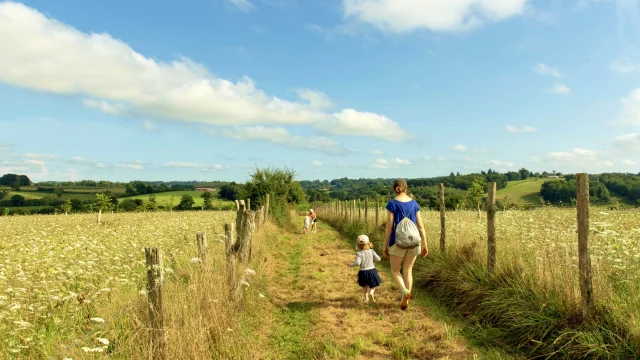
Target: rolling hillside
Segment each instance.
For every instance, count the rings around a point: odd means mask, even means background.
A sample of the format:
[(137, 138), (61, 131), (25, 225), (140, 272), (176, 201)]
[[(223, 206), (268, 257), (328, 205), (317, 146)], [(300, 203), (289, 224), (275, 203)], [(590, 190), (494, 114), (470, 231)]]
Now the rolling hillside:
[[(172, 205), (175, 206), (179, 203), (183, 195), (190, 195), (194, 200), (194, 207), (203, 206), (204, 201), (201, 197), (204, 191), (173, 191), (171, 192), (167, 192), (152, 194), (156, 196), (156, 201), (158, 205), (167, 206), (171, 204), (171, 196), (174, 196)], [(228, 208), (230, 209), (236, 205), (233, 202), (225, 200), (221, 200), (217, 198), (217, 192), (213, 192), (214, 198), (212, 202), (214, 208), (218, 209), (223, 208)], [(150, 194), (146, 194), (144, 195), (139, 195), (128, 197), (119, 198), (118, 201), (122, 201), (126, 199), (141, 199), (144, 201), (148, 201)]]
[(520, 207), (527, 206), (540, 206), (541, 204), (539, 197), (542, 184), (546, 181), (563, 181), (563, 179), (526, 179), (528, 180), (512, 181), (508, 182), (506, 188), (497, 191), (497, 198), (499, 201), (516, 204)]

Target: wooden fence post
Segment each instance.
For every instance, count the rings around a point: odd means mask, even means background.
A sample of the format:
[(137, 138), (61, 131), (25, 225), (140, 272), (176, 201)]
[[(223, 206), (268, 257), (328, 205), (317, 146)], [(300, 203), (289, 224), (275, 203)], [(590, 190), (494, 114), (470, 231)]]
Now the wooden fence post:
[(224, 225), (225, 233), (225, 244), (226, 266), (226, 272), (227, 282), (229, 290), (229, 296), (232, 297), (236, 293), (236, 289), (238, 285), (236, 279), (236, 237), (234, 233), (234, 228), (233, 223), (227, 223)]
[(242, 229), (240, 241), (239, 258), (239, 262), (244, 263), (251, 261), (252, 236), (255, 229), (255, 225), (254, 221), (255, 219), (254, 212), (250, 210), (245, 210), (244, 216), (242, 218)]
[(239, 200), (235, 200), (236, 207), (237, 209), (235, 210), (239, 211), (240, 207), (240, 205)]
[(440, 244), (440, 249), (444, 254), (446, 246), (446, 231), (445, 208), (444, 187), (444, 183), (439, 183), (440, 201), (440, 221), (441, 225)]
[(200, 259), (202, 264), (205, 264), (206, 260), (207, 247), (206, 234), (203, 232), (199, 232), (196, 234), (196, 238), (198, 250), (198, 258)]
[(368, 201), (368, 197), (366, 197), (365, 200), (364, 215), (365, 223), (368, 224), (369, 224), (368, 217), (368, 209), (369, 205)]
[(251, 210), (251, 201), (249, 197), (246, 201), (246, 208), (247, 210)]
[(496, 209), (495, 205), (496, 197), (496, 182), (489, 182), (488, 185), (487, 212), (488, 245), (488, 272), (493, 273), (495, 269), (496, 261), (496, 243), (495, 220)]
[(589, 181), (588, 174), (581, 173), (577, 175), (577, 211), (578, 233), (579, 266), (580, 280), (580, 288), (582, 300), (582, 310), (583, 320), (590, 320), (593, 306), (593, 299), (592, 276), (590, 255), (589, 248), (589, 207), (590, 203), (589, 188)]
[(157, 360), (164, 360), (166, 356), (166, 341), (164, 332), (163, 303), (163, 285), (162, 262), (161, 250), (157, 248), (145, 248), (145, 253), (147, 272), (147, 282), (148, 302), (151, 337), (151, 345), (152, 359)]
[(234, 243), (239, 244), (241, 239), (243, 230), (244, 230), (243, 225), (245, 213), (245, 205), (244, 200), (240, 200), (240, 209), (237, 213), (236, 218), (236, 223), (235, 227), (236, 233), (236, 239)]
[(379, 225), (379, 219), (380, 201), (379, 196), (377, 196), (376, 199), (376, 203), (375, 220), (375, 226), (378, 227)]
[(362, 208), (361, 199), (358, 199), (358, 220), (361, 221), (362, 221)]
[(265, 224), (268, 220), (269, 208), (269, 201), (270, 195), (268, 194), (266, 194), (265, 208), (264, 217), (264, 222)]

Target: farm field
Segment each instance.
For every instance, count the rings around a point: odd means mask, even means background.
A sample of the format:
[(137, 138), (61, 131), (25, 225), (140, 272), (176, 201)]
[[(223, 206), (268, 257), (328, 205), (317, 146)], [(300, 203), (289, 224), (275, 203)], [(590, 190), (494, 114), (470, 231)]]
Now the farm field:
[[(190, 195), (194, 200), (194, 206), (196, 207), (204, 205), (204, 201), (201, 197), (204, 191), (174, 191), (172, 192), (167, 192), (152, 194), (156, 196), (156, 201), (158, 205), (165, 206), (173, 205), (174, 206), (178, 205), (183, 195)], [(215, 208), (219, 209), (220, 208), (231, 209), (236, 206), (233, 202), (226, 200), (221, 200), (217, 198), (217, 192), (212, 192), (213, 198), (212, 203)], [(146, 202), (149, 198), (150, 194), (143, 195), (139, 195), (117, 199), (120, 201), (127, 199), (140, 199)], [(171, 196), (174, 195), (173, 204), (171, 204)]]
[[(560, 294), (562, 300), (569, 304), (580, 304), (578, 262), (576, 209), (543, 208), (530, 211), (514, 211), (496, 212), (497, 267), (522, 269), (522, 281), (540, 288)], [(640, 335), (640, 210), (604, 211), (592, 206), (590, 214), (591, 229), (590, 246), (593, 277), (594, 298), (597, 304), (606, 304), (620, 321), (625, 322), (635, 335)], [(480, 259), (486, 259), (487, 228), (486, 219), (478, 220), (476, 213), (469, 211), (447, 212), (447, 251), (456, 252), (463, 248), (475, 250)], [(433, 249), (437, 248), (440, 230), (438, 212), (426, 211), (423, 216), (428, 238)]]
[[(0, 359), (25, 358), (81, 359), (91, 355), (86, 352), (105, 350), (103, 339), (126, 338), (123, 333), (134, 336), (133, 324), (129, 323), (123, 313), (132, 311), (131, 303), (144, 296), (146, 277), (143, 247), (156, 246), (164, 250), (166, 277), (170, 277), (191, 266), (189, 260), (196, 256), (195, 233), (202, 230), (208, 235), (210, 247), (215, 247), (217, 234), (222, 233), (224, 224), (234, 219), (234, 212), (204, 212), (181, 213), (146, 213), (104, 214), (101, 226), (95, 223), (95, 214), (58, 216), (0, 217), (0, 228), (12, 230), (4, 233), (0, 247), (0, 334)], [(111, 356), (121, 358), (115, 351)], [(127, 348), (123, 343), (119, 348)]]
[(527, 206), (540, 206), (541, 204), (539, 197), (542, 184), (546, 181), (565, 181), (561, 179), (526, 179), (528, 180), (513, 181), (509, 181), (506, 187), (497, 191), (497, 199), (501, 201), (505, 201), (512, 204), (515, 203), (520, 207)]

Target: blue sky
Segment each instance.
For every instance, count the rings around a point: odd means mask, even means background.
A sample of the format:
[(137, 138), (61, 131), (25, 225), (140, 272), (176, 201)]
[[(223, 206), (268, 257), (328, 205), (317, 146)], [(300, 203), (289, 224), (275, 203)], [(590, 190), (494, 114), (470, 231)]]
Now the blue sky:
[(147, 180), (245, 180), (254, 167), (294, 167), (300, 179), (330, 179), (342, 177), (426, 177), (491, 169), (578, 172), (640, 171), (640, 0), (458, 0), (196, 0), (180, 3), (165, 1), (44, 1), (0, 2), (0, 173), (26, 173), (35, 180), (105, 179), (114, 181)]

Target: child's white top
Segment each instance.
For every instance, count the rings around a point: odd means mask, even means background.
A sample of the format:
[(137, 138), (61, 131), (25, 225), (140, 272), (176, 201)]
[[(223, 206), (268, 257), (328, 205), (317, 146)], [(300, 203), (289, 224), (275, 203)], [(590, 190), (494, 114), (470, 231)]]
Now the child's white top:
[(307, 228), (309, 224), (309, 218), (308, 215), (305, 219), (304, 224)]
[(374, 264), (374, 260), (380, 262), (381, 259), (372, 248), (368, 250), (362, 250), (357, 252), (356, 256), (356, 260), (349, 265), (352, 267), (360, 265), (360, 270), (369, 270), (375, 268)]

